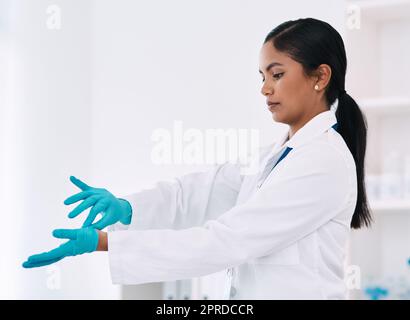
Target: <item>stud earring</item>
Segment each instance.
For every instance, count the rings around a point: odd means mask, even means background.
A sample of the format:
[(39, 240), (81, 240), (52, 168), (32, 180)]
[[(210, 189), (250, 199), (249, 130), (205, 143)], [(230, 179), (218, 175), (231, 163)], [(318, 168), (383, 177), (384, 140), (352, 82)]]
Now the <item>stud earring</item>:
[(319, 86), (316, 84), (314, 88), (315, 90), (319, 90)]

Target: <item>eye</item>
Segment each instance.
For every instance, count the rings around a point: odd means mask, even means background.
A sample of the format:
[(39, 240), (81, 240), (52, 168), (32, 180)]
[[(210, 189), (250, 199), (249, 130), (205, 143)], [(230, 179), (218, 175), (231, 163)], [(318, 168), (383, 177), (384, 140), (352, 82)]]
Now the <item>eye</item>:
[[(278, 79), (282, 78), (282, 77), (284, 74), (284, 72), (280, 72), (282, 73), (277, 73), (272, 75), (274, 79), (278, 80)], [(263, 78), (262, 81), (263, 82), (266, 80)]]
[(273, 76), (275, 79), (279, 79), (283, 76), (284, 72), (279, 73), (273, 74)]
[[(279, 79), (283, 76), (284, 72), (280, 72), (282, 73), (277, 73), (272, 75), (274, 79), (278, 80)], [(262, 81), (263, 82), (266, 80), (263, 78)]]

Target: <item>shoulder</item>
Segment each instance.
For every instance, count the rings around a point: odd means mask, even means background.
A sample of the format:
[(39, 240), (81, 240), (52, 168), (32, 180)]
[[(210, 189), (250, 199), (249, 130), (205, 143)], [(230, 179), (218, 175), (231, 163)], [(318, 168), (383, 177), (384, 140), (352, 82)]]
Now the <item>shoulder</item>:
[(356, 170), (354, 158), (353, 157), (342, 136), (335, 130), (331, 129), (304, 145), (292, 150), (296, 159), (303, 161), (305, 165), (315, 165), (328, 167), (333, 170), (339, 170), (351, 172)]

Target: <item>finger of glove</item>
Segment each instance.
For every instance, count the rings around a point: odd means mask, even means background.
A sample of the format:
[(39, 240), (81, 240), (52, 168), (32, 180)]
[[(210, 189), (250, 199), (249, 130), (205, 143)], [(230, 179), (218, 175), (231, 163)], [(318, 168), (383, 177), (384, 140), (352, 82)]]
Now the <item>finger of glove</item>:
[(45, 261), (50, 260), (69, 255), (71, 255), (71, 245), (69, 245), (69, 241), (52, 250), (51, 251), (35, 255), (29, 256), (28, 261), (33, 263)]
[(100, 220), (90, 226), (96, 229), (101, 230), (105, 228), (106, 226), (110, 225), (110, 217), (109, 219), (108, 215), (104, 215)]
[(91, 190), (85, 191), (83, 191), (79, 193), (73, 195), (66, 199), (64, 202), (65, 205), (70, 205), (81, 200), (83, 200), (94, 194), (94, 193), (91, 188)]
[(52, 235), (57, 238), (63, 239), (67, 239), (76, 240), (78, 231), (77, 229), (55, 229), (54, 231), (53, 229)]
[(26, 268), (33, 268), (40, 267), (52, 264), (57, 262), (63, 259), (65, 257), (59, 257), (59, 258), (37, 262), (26, 261), (23, 263), (23, 267)]
[(73, 210), (68, 214), (69, 219), (70, 218), (74, 218), (84, 211), (85, 210), (94, 205), (100, 198), (100, 196), (95, 195), (90, 197), (85, 200)]
[(99, 213), (104, 211), (108, 205), (100, 201), (90, 210), (90, 212), (82, 227), (87, 227), (91, 225)]
[(87, 185), (87, 184), (83, 182), (79, 179), (78, 179), (74, 176), (70, 176), (70, 181), (74, 184), (79, 188), (84, 191), (90, 189), (91, 187)]

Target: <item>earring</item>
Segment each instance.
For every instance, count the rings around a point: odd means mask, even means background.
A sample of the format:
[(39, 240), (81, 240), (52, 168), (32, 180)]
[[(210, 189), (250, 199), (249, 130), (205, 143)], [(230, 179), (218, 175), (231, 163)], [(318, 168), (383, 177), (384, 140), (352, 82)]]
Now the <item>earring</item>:
[(319, 90), (319, 86), (316, 84), (314, 88), (316, 91)]

